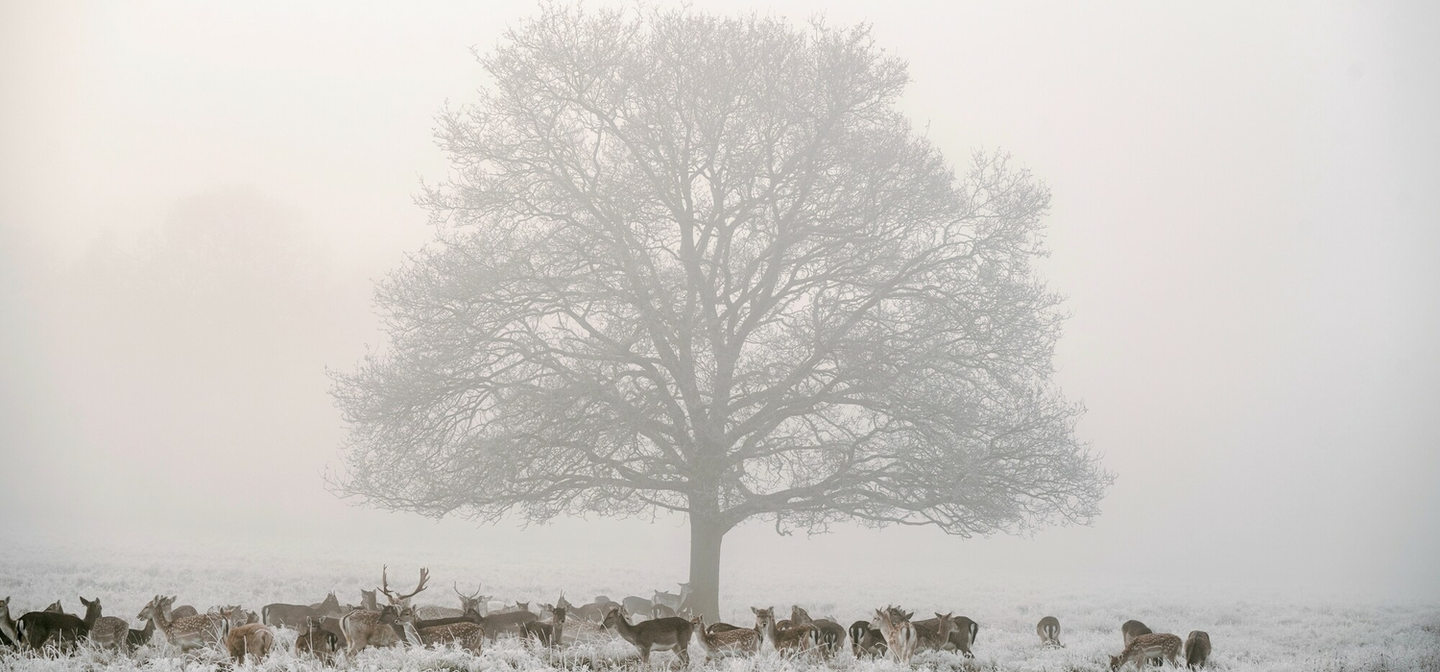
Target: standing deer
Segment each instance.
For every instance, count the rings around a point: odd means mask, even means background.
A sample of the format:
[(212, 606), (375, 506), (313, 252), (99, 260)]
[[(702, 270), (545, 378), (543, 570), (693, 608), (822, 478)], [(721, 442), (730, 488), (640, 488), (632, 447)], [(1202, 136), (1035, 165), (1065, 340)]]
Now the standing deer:
[(296, 639), (294, 653), (297, 658), (308, 654), (316, 657), (327, 666), (333, 662), (333, 658), (339, 647), (339, 637), (322, 627), (320, 623), (313, 617), (306, 620), (304, 628)]
[(1152, 634), (1152, 630), (1143, 623), (1137, 620), (1132, 619), (1125, 622), (1122, 626), (1122, 636), (1125, 646), (1129, 646), (1133, 639), (1138, 636), (1143, 635)]
[(277, 603), (268, 604), (262, 607), (260, 622), (266, 625), (274, 627), (287, 627), (293, 629), (297, 629), (305, 625), (307, 619), (341, 615), (341, 608), (335, 595), (332, 591), (323, 602), (309, 605)]
[(1177, 659), (1181, 652), (1182, 642), (1178, 636), (1171, 634), (1139, 634), (1132, 639), (1121, 654), (1110, 658), (1111, 670), (1118, 670), (1132, 662), (1141, 671), (1152, 658), (1164, 658), (1174, 665), (1178, 664)]
[(916, 651), (929, 650), (942, 650), (951, 643), (951, 636), (955, 630), (953, 612), (943, 615), (934, 611), (936, 618), (919, 621), (911, 621), (917, 636)]
[(689, 665), (688, 647), (693, 631), (693, 626), (689, 621), (679, 618), (665, 618), (646, 621), (633, 625), (629, 621), (623, 606), (607, 613), (603, 621), (604, 627), (614, 630), (624, 639), (638, 648), (643, 664), (648, 664), (650, 652), (654, 648), (673, 650), (677, 653), (683, 668)]
[(1063, 648), (1064, 646), (1060, 640), (1060, 624), (1057, 618), (1053, 616), (1046, 616), (1041, 619), (1037, 625), (1036, 631), (1040, 639), (1041, 646), (1058, 647)]
[(378, 590), (385, 595), (390, 604), (402, 612), (411, 607), (411, 601), (413, 597), (426, 589), (429, 576), (427, 568), (421, 568), (419, 579), (415, 588), (410, 593), (402, 594), (393, 593), (388, 587), (388, 566), (382, 566), (382, 585)]
[(18, 647), (20, 640), (17, 630), (17, 624), (11, 614), (9, 606), (10, 600), (8, 596), (0, 601), (0, 645), (11, 647)]
[(127, 649), (132, 652), (148, 644), (152, 639), (155, 629), (155, 619), (153, 618), (145, 618), (145, 627), (142, 629), (128, 629), (126, 640)]
[[(50, 611), (47, 607), (47, 611), (25, 613), (18, 621), (16, 629), (22, 643), (32, 649), (40, 649), (54, 636), (61, 650), (69, 650), (82, 638), (88, 635), (89, 627), (99, 616), (98, 609), (87, 610), (88, 621), (68, 613)], [(51, 607), (59, 605), (58, 601)]]
[(524, 633), (527, 638), (534, 639), (544, 647), (561, 646), (565, 622), (567, 614), (567, 609), (570, 607), (562, 592), (555, 605), (542, 604), (541, 608), (551, 614), (552, 618), (550, 623), (531, 621), (524, 624)]
[(237, 665), (244, 664), (247, 656), (255, 663), (262, 661), (268, 654), (274, 643), (274, 632), (268, 627), (259, 623), (248, 623), (249, 615), (237, 606), (221, 609), (221, 615), (233, 625), (224, 638), (226, 648), (232, 659)]
[(819, 638), (817, 629), (810, 625), (794, 625), (787, 627), (781, 625), (775, 620), (773, 606), (762, 609), (751, 607), (756, 619), (756, 627), (765, 642), (778, 654), (805, 652), (818, 646)]
[(819, 646), (822, 653), (825, 657), (832, 657), (838, 653), (846, 637), (846, 629), (837, 622), (830, 619), (812, 619), (806, 610), (796, 605), (792, 605), (791, 620), (792, 625), (810, 625), (816, 629)]
[(946, 646), (946, 650), (954, 649), (960, 651), (965, 658), (973, 658), (974, 656), (971, 650), (978, 634), (978, 623), (967, 617), (961, 616), (954, 618), (955, 627), (951, 634), (949, 642)]
[(695, 633), (706, 652), (706, 662), (708, 663), (716, 657), (732, 655), (753, 655), (759, 651), (761, 638), (757, 630), (732, 627), (712, 632), (706, 629), (703, 616), (696, 616), (690, 620)]
[(1188, 669), (1205, 666), (1211, 651), (1211, 645), (1208, 633), (1198, 630), (1190, 632), (1183, 646)]
[[(636, 596), (629, 596), (622, 599), (621, 604), (624, 608), (624, 612), (628, 618), (630, 614), (645, 614), (652, 613), (654, 606), (653, 601)], [(606, 614), (609, 614), (607, 609)]]
[(367, 611), (380, 611), (380, 607), (377, 600), (377, 591), (373, 590), (367, 591), (362, 589), (360, 592), (362, 597), (360, 608)]
[(852, 623), (848, 630), (852, 645), (852, 651), (857, 658), (868, 656), (877, 656), (886, 654), (887, 646), (882, 634), (878, 629), (872, 628), (870, 621), (859, 620)]
[(94, 601), (87, 600), (81, 596), (80, 600), (86, 608), (88, 620), (92, 609), (96, 617), (89, 625), (89, 640), (101, 647), (119, 650), (127, 646), (129, 623), (118, 617), (101, 615), (102, 609), (98, 596)]
[(901, 664), (908, 665), (916, 649), (918, 642), (918, 633), (910, 620), (913, 616), (913, 612), (905, 612), (893, 605), (883, 609), (877, 609), (871, 625), (882, 632), (892, 659)]
[(51, 604), (44, 609), (43, 612), (48, 613), (65, 613), (61, 604), (61, 600), (57, 600)]
[(346, 642), (346, 651), (348, 656), (353, 657), (369, 646), (388, 647), (400, 643), (401, 637), (396, 631), (396, 625), (400, 619), (400, 612), (395, 606), (387, 605), (376, 611), (370, 611), (361, 609), (353, 610), (340, 618), (340, 628)]
[(692, 591), (689, 583), (679, 583), (680, 589), (680, 593), (676, 594), (655, 590), (651, 601), (653, 605), (662, 605), (668, 607), (673, 615), (689, 607), (689, 602)]
[(157, 595), (143, 608), (138, 617), (142, 619), (153, 618), (157, 626), (169, 642), (183, 652), (220, 642), (229, 629), (229, 620), (218, 614), (200, 614), (174, 619), (172, 606), (175, 596)]

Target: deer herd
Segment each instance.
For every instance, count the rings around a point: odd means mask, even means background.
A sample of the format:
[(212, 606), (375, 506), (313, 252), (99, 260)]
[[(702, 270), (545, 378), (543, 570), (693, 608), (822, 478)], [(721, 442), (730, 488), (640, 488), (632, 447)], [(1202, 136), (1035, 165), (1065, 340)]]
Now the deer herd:
[[(184, 652), (215, 646), (238, 664), (262, 661), (276, 644), (276, 628), (295, 630), (294, 655), (315, 658), (328, 665), (353, 658), (366, 648), (403, 646), (456, 646), (477, 655), (499, 636), (513, 636), (547, 649), (564, 646), (568, 623), (572, 641), (586, 633), (610, 632), (637, 648), (642, 663), (648, 663), (652, 650), (674, 651), (683, 669), (689, 665), (691, 643), (698, 644), (707, 661), (730, 656), (753, 656), (768, 650), (782, 656), (834, 657), (846, 649), (857, 658), (886, 657), (906, 667), (920, 651), (952, 651), (970, 659), (979, 629), (976, 621), (949, 613), (916, 621), (913, 612), (890, 605), (846, 627), (830, 618), (813, 618), (802, 606), (792, 606), (788, 619), (777, 619), (773, 607), (751, 608), (756, 621), (750, 628), (691, 616), (689, 584), (682, 584), (679, 594), (656, 591), (650, 599), (631, 596), (617, 603), (602, 595), (579, 607), (569, 603), (562, 592), (554, 604), (503, 603), (476, 592), (467, 595), (454, 586), (461, 607), (412, 606), (412, 599), (428, 587), (429, 571), (422, 568), (415, 588), (406, 594), (390, 590), (387, 568), (382, 568), (382, 584), (373, 591), (362, 590), (360, 605), (342, 605), (333, 592), (318, 604), (266, 604), (258, 614), (235, 605), (217, 606), (202, 614), (189, 605), (175, 606), (176, 596), (156, 595), (137, 614), (144, 628), (134, 629), (122, 618), (102, 615), (101, 601), (82, 598), (84, 617), (65, 613), (60, 603), (13, 618), (8, 597), (0, 601), (0, 649), (65, 652), (86, 640), (96, 647), (127, 653), (147, 644), (157, 629), (168, 643)], [(1175, 634), (1155, 633), (1138, 620), (1122, 624), (1123, 651), (1109, 660), (1116, 671), (1133, 663), (1137, 669), (1164, 661), (1193, 668), (1205, 666), (1211, 650), (1208, 633), (1193, 630), (1184, 642)], [(1041, 647), (1061, 648), (1061, 625), (1055, 616), (1045, 616), (1035, 626)]]

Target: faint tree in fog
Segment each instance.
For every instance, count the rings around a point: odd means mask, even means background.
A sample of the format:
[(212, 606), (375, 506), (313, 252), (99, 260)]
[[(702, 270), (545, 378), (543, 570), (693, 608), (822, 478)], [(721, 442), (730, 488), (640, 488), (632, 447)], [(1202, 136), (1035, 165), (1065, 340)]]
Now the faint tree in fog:
[(866, 28), (796, 27), (769, 18), (719, 18), (688, 11), (631, 14), (551, 8), (514, 31), (481, 62), (493, 81), (473, 106), (443, 114), (437, 137), (454, 165), (450, 181), (424, 191), (437, 233), (434, 242), (380, 284), (376, 295), (390, 342), (351, 373), (335, 373), (333, 393), (350, 428), (336, 491), (383, 508), (494, 521), (511, 512), (531, 521), (591, 511), (616, 517), (675, 510), (689, 515), (695, 607), (716, 616), (721, 538), (742, 520), (765, 518), (779, 529), (817, 531), (836, 521), (933, 525), (964, 536), (1091, 519), (1110, 477), (1072, 433), (1079, 411), (1051, 383), (1053, 349), (1061, 327), (1060, 299), (1034, 273), (1048, 191), (1001, 155), (976, 154), (961, 177), (895, 107), (907, 79), (904, 63), (875, 47)]

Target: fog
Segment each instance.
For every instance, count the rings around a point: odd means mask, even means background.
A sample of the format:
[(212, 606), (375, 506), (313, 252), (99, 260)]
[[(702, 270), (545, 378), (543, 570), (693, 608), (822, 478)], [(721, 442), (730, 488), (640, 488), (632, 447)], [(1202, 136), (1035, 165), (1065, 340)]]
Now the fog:
[[(954, 538), (929, 528), (875, 529), (839, 525), (830, 535), (780, 537), (766, 524), (747, 524), (726, 538), (723, 572), (761, 571), (767, 561), (872, 563), (888, 557), (919, 572), (948, 566), (983, 575), (1141, 576), (1241, 591), (1263, 586), (1297, 595), (1337, 592), (1381, 599), (1440, 598), (1440, 266), (1432, 259), (1440, 249), (1440, 50), (1434, 42), (1440, 9), (1427, 3), (1000, 5), (994, 3), (694, 2), (696, 9), (871, 23), (878, 43), (908, 61), (912, 80), (901, 107), (954, 162), (976, 148), (1005, 148), (1054, 190), (1044, 274), (1071, 314), (1057, 356), (1059, 387), (1088, 408), (1077, 430), (1117, 476), (1093, 525), (1042, 529), (1030, 537)], [(0, 537), (27, 544), (323, 546), (390, 548), (536, 553), (606, 542), (684, 579), (688, 538), (682, 517), (485, 526), (354, 507), (327, 491), (325, 477), (339, 468), (344, 427), (328, 393), (327, 369), (347, 370), (385, 340), (370, 306), (373, 284), (432, 236), (414, 195), (450, 170), (432, 135), (442, 106), (472, 101), (485, 78), (470, 49), (489, 50), (507, 27), (537, 11), (531, 2), (361, 6), (350, 3), (59, 3), (0, 6)]]

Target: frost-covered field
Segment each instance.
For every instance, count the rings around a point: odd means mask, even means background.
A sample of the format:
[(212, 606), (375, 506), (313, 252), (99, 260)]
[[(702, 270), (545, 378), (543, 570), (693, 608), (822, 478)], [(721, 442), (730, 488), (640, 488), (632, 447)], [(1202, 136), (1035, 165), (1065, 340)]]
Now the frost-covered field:
[[(1213, 669), (1232, 671), (1440, 670), (1440, 606), (1292, 600), (1265, 594), (1242, 595), (1213, 586), (1067, 584), (1032, 580), (967, 581), (959, 575), (901, 575), (887, 581), (834, 574), (816, 575), (796, 566), (759, 575), (727, 577), (722, 599), (728, 621), (750, 624), (749, 605), (787, 608), (793, 601), (848, 624), (879, 604), (897, 603), (921, 613), (954, 610), (981, 623), (973, 661), (934, 652), (916, 657), (917, 670), (1104, 670), (1121, 647), (1120, 622), (1138, 617), (1158, 632), (1209, 631), (1214, 645)], [(39, 608), (59, 597), (70, 612), (79, 608), (78, 596), (101, 596), (106, 613), (131, 620), (153, 593), (167, 592), (203, 609), (212, 604), (240, 603), (252, 610), (273, 601), (311, 602), (336, 589), (343, 601), (358, 601), (358, 590), (375, 586), (380, 562), (390, 561), (392, 582), (412, 586), (421, 558), (394, 559), (314, 552), (303, 557), (168, 553), (50, 553), (11, 548), (0, 550), (0, 596), (10, 595), (15, 612)], [(578, 554), (548, 562), (440, 557), (422, 559), (431, 568), (432, 586), (416, 602), (453, 605), (452, 580), (472, 591), (477, 580), (500, 600), (552, 601), (563, 588), (574, 603), (599, 593), (617, 598), (674, 586), (623, 567), (585, 569), (589, 559)], [(456, 650), (375, 650), (347, 663), (349, 669), (513, 671), (556, 667), (602, 669), (639, 665), (633, 647), (603, 635), (553, 653), (504, 640), (477, 658)], [(213, 670), (222, 660), (217, 651), (186, 657), (154, 644), (129, 658), (92, 650), (56, 660), (0, 653), (0, 670)], [(826, 663), (764, 657), (714, 662), (714, 670), (779, 672), (824, 667), (862, 672), (894, 670), (890, 662), (859, 662), (848, 656)], [(288, 653), (295, 633), (281, 631), (276, 652), (258, 668), (269, 670), (309, 670), (319, 665)], [(1066, 649), (1039, 649), (1033, 626), (1045, 614), (1061, 619)], [(657, 653), (651, 664), (657, 668), (675, 663), (672, 654)]]

